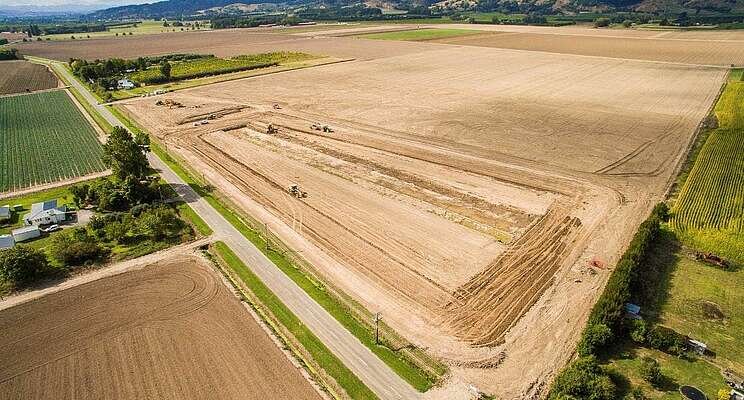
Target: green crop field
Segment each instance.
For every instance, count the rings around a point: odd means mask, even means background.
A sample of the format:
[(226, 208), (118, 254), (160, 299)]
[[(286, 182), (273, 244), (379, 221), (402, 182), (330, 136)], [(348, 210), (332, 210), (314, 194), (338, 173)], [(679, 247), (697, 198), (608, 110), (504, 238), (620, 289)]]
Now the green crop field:
[[(171, 80), (178, 80), (189, 79), (255, 69), (264, 68), (290, 62), (296, 62), (310, 59), (316, 57), (303, 53), (283, 52), (239, 56), (229, 59), (225, 59), (213, 57), (182, 62), (172, 63)], [(157, 65), (149, 69), (133, 73), (130, 77), (133, 81), (145, 84), (158, 83), (166, 81)]]
[(101, 158), (102, 149), (94, 130), (64, 90), (0, 98), (0, 192), (10, 191), (47, 183), (55, 182), (106, 170)]
[(460, 29), (415, 29), (413, 30), (409, 30), (389, 32), (376, 33), (357, 35), (358, 38), (382, 40), (418, 41), (432, 40), (463, 36), (483, 33), (483, 31)]
[(709, 134), (682, 188), (673, 209), (672, 227), (685, 244), (701, 250), (713, 252), (740, 264), (744, 264), (744, 108), (744, 82), (739, 80), (740, 72), (735, 72), (731, 77), (715, 108), (719, 126)]

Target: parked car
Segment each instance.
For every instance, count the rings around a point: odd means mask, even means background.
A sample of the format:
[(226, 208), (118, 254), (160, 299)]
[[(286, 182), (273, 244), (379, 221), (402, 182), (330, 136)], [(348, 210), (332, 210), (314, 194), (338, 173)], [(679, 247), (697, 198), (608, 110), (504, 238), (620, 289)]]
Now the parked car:
[(62, 229), (59, 225), (55, 224), (51, 225), (45, 229), (43, 229), (44, 232), (49, 233), (61, 230)]

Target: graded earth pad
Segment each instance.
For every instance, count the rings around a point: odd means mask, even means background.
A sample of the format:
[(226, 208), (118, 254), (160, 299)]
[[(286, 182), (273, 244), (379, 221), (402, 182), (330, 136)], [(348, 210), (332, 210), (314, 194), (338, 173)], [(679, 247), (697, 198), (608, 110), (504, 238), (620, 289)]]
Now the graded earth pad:
[[(608, 271), (589, 267), (590, 261), (599, 266), (612, 265), (654, 203), (661, 199), (697, 126), (718, 93), (725, 69), (471, 47), (408, 43), (422, 49), (407, 54), (327, 66), (179, 91), (162, 97), (181, 103), (181, 107), (162, 107), (152, 98), (125, 101), (122, 107), (172, 151), (313, 265), (322, 277), (373, 312), (381, 312), (387, 324), (452, 367), (454, 381), (468, 382), (500, 398), (526, 398), (543, 392), (552, 373), (566, 361)], [(288, 189), (298, 184), (297, 197)]]
[(270, 399), (275, 398), (318, 399), (322, 398), (241, 304), (227, 289), (216, 272), (195, 257), (179, 256), (144, 268), (91, 282), (0, 311), (0, 383), (0, 399), (146, 399)]

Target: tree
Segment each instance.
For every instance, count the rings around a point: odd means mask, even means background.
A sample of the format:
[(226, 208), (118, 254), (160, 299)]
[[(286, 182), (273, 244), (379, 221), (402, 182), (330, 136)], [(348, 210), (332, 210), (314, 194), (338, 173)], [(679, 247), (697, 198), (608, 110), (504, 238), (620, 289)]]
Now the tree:
[(731, 398), (731, 391), (728, 389), (719, 389), (717, 395), (718, 395), (717, 398), (719, 400), (730, 400)]
[(20, 245), (14, 247), (6, 250), (0, 251), (0, 280), (6, 283), (12, 288), (18, 288), (33, 282), (38, 279), (46, 275), (50, 271), (47, 259), (43, 251)]
[(650, 357), (645, 357), (641, 358), (641, 363), (639, 369), (640, 376), (646, 381), (657, 387), (663, 382), (663, 377), (658, 361)]
[(589, 324), (582, 334), (581, 340), (578, 346), (578, 351), (580, 355), (585, 356), (595, 354), (600, 349), (609, 343), (610, 343), (613, 338), (613, 334), (610, 328), (604, 324)]
[(75, 228), (66, 230), (53, 236), (49, 248), (49, 252), (52, 257), (61, 263), (66, 265), (75, 266), (100, 261), (108, 255), (108, 251), (99, 244), (94, 237), (89, 234), (85, 228)]
[(647, 325), (645, 321), (641, 319), (634, 319), (629, 321), (628, 325), (630, 338), (637, 343), (645, 343), (646, 339), (647, 331)]
[(610, 19), (605, 17), (601, 17), (594, 20), (594, 26), (598, 28), (601, 27), (606, 27), (610, 25)]
[(158, 241), (171, 237), (180, 233), (186, 226), (183, 220), (181, 220), (173, 209), (163, 205), (159, 205), (142, 212), (137, 218), (137, 228), (140, 233), (148, 236), (152, 239)]
[(171, 64), (166, 60), (161, 63), (160, 67), (160, 71), (162, 75), (167, 79), (165, 80), (170, 80), (171, 76)]
[(586, 356), (578, 359), (561, 371), (556, 377), (552, 388), (548, 398), (550, 400), (580, 399), (603, 400), (615, 400), (617, 397), (617, 387), (607, 374), (602, 369), (594, 356)]
[(141, 147), (135, 141), (131, 134), (124, 127), (116, 126), (112, 131), (103, 147), (104, 151), (103, 158), (104, 163), (112, 170), (113, 174), (118, 180), (123, 181), (129, 177), (133, 177), (138, 180), (144, 179), (147, 175), (149, 165)]
[(628, 28), (630, 28), (632, 25), (632, 21), (628, 19), (627, 19), (622, 22), (623, 27)]

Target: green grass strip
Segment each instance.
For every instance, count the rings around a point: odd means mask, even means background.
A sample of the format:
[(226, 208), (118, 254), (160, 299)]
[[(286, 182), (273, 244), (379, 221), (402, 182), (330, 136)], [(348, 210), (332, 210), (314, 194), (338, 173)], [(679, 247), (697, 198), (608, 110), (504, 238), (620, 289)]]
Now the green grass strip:
[(334, 378), (352, 399), (377, 399), (378, 397), (360, 380), (286, 307), (236, 255), (224, 242), (216, 242), (214, 246), (219, 255), (256, 297), (289, 332), (297, 339), (324, 371)]
[[(239, 215), (224, 204), (199, 182), (162, 148), (158, 144), (153, 142), (150, 150), (160, 158), (182, 179), (214, 208), (289, 277), (377, 356), (402, 378), (419, 391), (423, 392), (429, 389), (436, 383), (438, 376), (431, 376), (398, 353), (383, 345), (377, 345), (374, 340), (373, 332), (356, 320), (349, 312), (347, 308), (332, 295), (320, 284), (311, 279), (295, 266), (281, 253), (271, 250), (259, 233), (248, 226)], [(135, 125), (115, 107), (108, 107), (130, 130), (141, 132), (141, 128)], [(446, 367), (442, 366), (435, 367), (440, 375), (446, 373)]]
[(199, 234), (203, 236), (207, 236), (212, 235), (213, 231), (206, 223), (187, 203), (183, 202), (179, 202), (176, 206), (180, 215), (185, 218), (189, 220), (190, 224), (196, 229)]

